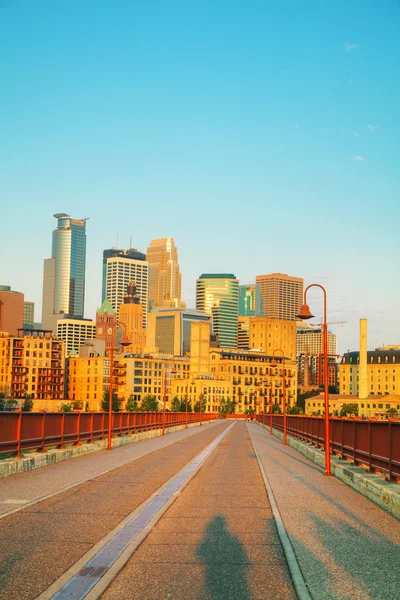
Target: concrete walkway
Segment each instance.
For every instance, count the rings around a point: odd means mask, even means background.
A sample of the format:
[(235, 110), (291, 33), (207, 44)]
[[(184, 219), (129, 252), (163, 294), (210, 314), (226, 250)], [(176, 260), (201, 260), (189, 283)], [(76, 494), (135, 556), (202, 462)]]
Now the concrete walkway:
[[(70, 475), (73, 469), (81, 470), (79, 476), (86, 475), (91, 461), (107, 461), (108, 468), (114, 465), (113, 470), (0, 520), (0, 600), (33, 600), (123, 520), (128, 515), (191, 460), (230, 424), (220, 420), (213, 426), (195, 428), (160, 438), (155, 438), (108, 452), (101, 452), (28, 473), (15, 476), (16, 480), (28, 481), (33, 494), (42, 493), (37, 488), (38, 477), (47, 474), (48, 479), (56, 478), (58, 486), (68, 484), (66, 473)], [(128, 449), (133, 453), (139, 451), (139, 445), (153, 452), (116, 468), (119, 454), (121, 462), (126, 461)], [(156, 444), (168, 445), (156, 451)], [(8, 485), (14, 477), (1, 482)], [(105, 463), (97, 466), (104, 470)], [(46, 486), (46, 480), (39, 479)]]
[(248, 423), (247, 427), (264, 467), (287, 531), (312, 597), (316, 600), (392, 600), (400, 598), (400, 526), (398, 521), (368, 500), (333, 477), (327, 479), (319, 467), (309, 461), (295, 450), (283, 443), (256, 424)]
[(296, 597), (276, 529), (258, 464), (244, 422), (238, 421), (207, 460), (202, 468), (175, 501), (102, 596), (103, 600), (167, 600), (265, 600), (269, 598), (280, 600), (294, 600)]
[(208, 424), (204, 424), (200, 427), (193, 427), (170, 433), (166, 435), (147, 439), (115, 448), (111, 451), (105, 450), (77, 457), (67, 461), (48, 466), (35, 470), (19, 474), (0, 480), (0, 517), (17, 508), (23, 507), (42, 498), (59, 492), (68, 487), (76, 485), (83, 481), (93, 478), (101, 474), (121, 466), (146, 455), (196, 435), (199, 431), (214, 427), (218, 421)]

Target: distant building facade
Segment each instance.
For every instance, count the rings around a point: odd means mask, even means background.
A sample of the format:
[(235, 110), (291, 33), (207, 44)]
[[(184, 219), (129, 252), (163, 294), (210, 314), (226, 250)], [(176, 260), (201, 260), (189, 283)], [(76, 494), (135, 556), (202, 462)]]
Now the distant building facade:
[(33, 329), (34, 327), (34, 313), (35, 303), (30, 301), (24, 301), (23, 325), (23, 328), (28, 329)]
[(191, 350), (191, 329), (192, 323), (201, 322), (205, 322), (210, 332), (212, 319), (211, 315), (196, 310), (183, 308), (159, 308), (150, 312), (148, 318), (147, 345), (147, 351), (152, 352), (156, 351), (162, 354), (168, 354), (174, 356), (184, 356)]
[(7, 391), (11, 397), (18, 399), (23, 398), (27, 395), (32, 395), (33, 399), (54, 400), (61, 400), (64, 396), (64, 343), (52, 336), (52, 332), (40, 330), (20, 329), (17, 336), (8, 336), (0, 333), (0, 391)]
[(87, 319), (75, 319), (69, 317), (57, 320), (57, 324), (56, 337), (64, 342), (65, 346), (65, 356), (68, 357), (73, 353), (78, 353), (81, 346), (83, 346), (86, 342), (95, 338), (96, 332), (96, 324), (94, 321)]
[(143, 308), (140, 303), (140, 299), (136, 291), (136, 283), (133, 281), (128, 284), (126, 293), (123, 298), (123, 302), (120, 306), (119, 313), (119, 322), (125, 326), (125, 334), (130, 343), (129, 347), (127, 347), (127, 352), (134, 354), (141, 354), (144, 350), (146, 346), (146, 331), (143, 327)]
[(202, 274), (196, 281), (196, 309), (204, 313), (212, 315), (212, 330), (217, 336), (221, 347), (236, 349), (238, 346), (238, 323), (239, 301), (239, 283), (234, 274)]
[(23, 328), (24, 310), (24, 296), (22, 293), (11, 290), (10, 286), (0, 285), (0, 332), (5, 332), (16, 337), (19, 329)]
[(178, 257), (178, 252), (173, 238), (159, 238), (151, 241), (147, 251), (147, 260), (149, 264), (149, 300), (151, 308), (164, 307), (181, 307), (181, 275)]
[(44, 260), (43, 289), (42, 312), (42, 326), (44, 330), (56, 331), (56, 323), (62, 314), (83, 319), (84, 313), (85, 283), (86, 255), (86, 219), (79, 220), (73, 219), (67, 213), (59, 213), (54, 215), (57, 220), (57, 229), (53, 230), (52, 241), (52, 257)]
[[(368, 396), (378, 396), (393, 395), (400, 396), (400, 350), (376, 350), (367, 352), (366, 362), (367, 388), (367, 392)], [(339, 383), (341, 395), (359, 395), (360, 365), (360, 354), (357, 350), (356, 352), (347, 352), (343, 356), (339, 366)]]
[(260, 286), (262, 301), (262, 307), (264, 316), (272, 318), (288, 320), (296, 320), (298, 314), (303, 302), (303, 291), (304, 279), (290, 276), (286, 274), (276, 273), (268, 274), (256, 276), (256, 284)]
[(262, 306), (262, 302), (260, 286), (256, 284), (251, 284), (247, 285), (239, 285), (239, 316), (247, 317), (254, 316), (263, 316)]
[(120, 308), (128, 285), (133, 281), (136, 287), (136, 293), (143, 311), (142, 320), (142, 325), (143, 329), (147, 329), (147, 320), (149, 296), (149, 265), (144, 254), (135, 249), (124, 250), (116, 249), (109, 249), (103, 251), (103, 269), (102, 302), (107, 298), (118, 317)]

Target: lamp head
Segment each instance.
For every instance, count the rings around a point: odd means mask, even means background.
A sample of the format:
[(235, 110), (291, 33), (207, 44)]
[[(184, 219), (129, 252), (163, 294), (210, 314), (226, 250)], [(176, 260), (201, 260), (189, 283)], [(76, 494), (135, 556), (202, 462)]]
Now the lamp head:
[(172, 374), (176, 374), (177, 372), (177, 370), (175, 366), (174, 365), (171, 371)]
[(121, 344), (123, 347), (127, 347), (127, 346), (131, 345), (131, 343), (128, 339), (126, 335), (122, 338)]
[(275, 358), (273, 358), (270, 363), (270, 366), (275, 367), (277, 366), (277, 362)]
[(303, 304), (297, 317), (302, 320), (306, 320), (310, 319), (314, 317), (310, 311), (309, 307), (307, 304)]

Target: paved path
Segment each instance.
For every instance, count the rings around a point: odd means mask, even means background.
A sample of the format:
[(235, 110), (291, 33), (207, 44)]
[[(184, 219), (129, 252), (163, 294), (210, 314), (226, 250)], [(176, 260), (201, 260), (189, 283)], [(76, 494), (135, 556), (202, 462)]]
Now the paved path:
[(247, 427), (262, 462), (288, 533), (310, 592), (314, 600), (396, 600), (400, 598), (400, 525), (398, 521), (368, 500), (335, 478), (328, 478), (323, 475), (323, 471), (289, 446), (284, 446), (280, 441), (258, 425), (249, 423)]
[[(0, 520), (0, 600), (31, 600), (35, 598), (137, 507), (195, 456), (230, 424), (219, 421), (213, 426), (190, 429), (191, 435), (183, 436), (172, 434), (165, 436), (165, 441), (176, 439), (174, 443), (89, 481)], [(100, 460), (101, 454), (110, 468), (114, 453), (126, 457), (118, 448), (109, 453), (101, 452), (86, 457), (70, 460), (70, 467), (78, 468), (79, 463), (86, 464), (87, 460)], [(43, 474), (47, 473), (49, 478), (56, 477), (59, 483), (69, 483), (64, 475), (67, 462), (40, 469)], [(40, 472), (29, 472), (14, 477), (32, 483), (32, 478)], [(130, 446), (141, 446), (148, 447), (145, 441)], [(160, 437), (148, 441), (160, 443)]]
[[(72, 486), (129, 462), (178, 442), (199, 433), (200, 427), (190, 427), (179, 431), (129, 444), (115, 448), (111, 451), (104, 450), (81, 456), (59, 463), (16, 475), (0, 480), (0, 516), (39, 499), (58, 492), (68, 486)], [(210, 424), (203, 424), (202, 428), (214, 427), (217, 421)]]
[(260, 471), (245, 424), (238, 421), (206, 462), (203, 467), (178, 497), (103, 595), (103, 600), (167, 600), (265, 600), (269, 598), (280, 600), (294, 600), (296, 596), (281, 547)]
[[(336, 479), (324, 477), (321, 469), (257, 425), (240, 421), (235, 423), (142, 543), (102, 596), (103, 600), (267, 600), (295, 600), (296, 596), (278, 535), (253, 443), (260, 458), (313, 600), (400, 600), (400, 527), (398, 521)], [(105, 452), (100, 452), (12, 477), (0, 483), (0, 498), (28, 501), (56, 492), (61, 492), (0, 520), (0, 600), (34, 600), (106, 536), (111, 535), (122, 521), (192, 460), (232, 424), (220, 421), (215, 424), (174, 433)], [(87, 480), (63, 492), (64, 486)]]

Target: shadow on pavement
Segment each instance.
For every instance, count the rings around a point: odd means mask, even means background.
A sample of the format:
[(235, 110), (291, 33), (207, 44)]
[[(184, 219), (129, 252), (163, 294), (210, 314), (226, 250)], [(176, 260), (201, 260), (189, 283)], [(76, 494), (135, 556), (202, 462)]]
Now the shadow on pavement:
[(334, 523), (327, 522), (314, 515), (309, 517), (312, 524), (310, 528), (318, 543), (315, 547), (312, 540), (304, 541), (294, 537), (294, 546), (313, 598), (317, 600), (333, 600), (355, 598), (359, 600), (385, 600), (398, 598), (399, 583), (398, 568), (399, 546), (378, 533), (373, 535), (368, 531), (364, 531), (350, 525), (343, 520), (336, 519)]
[(205, 569), (206, 591), (213, 600), (250, 600), (251, 596), (247, 583), (246, 564), (248, 560), (244, 545), (227, 529), (225, 516), (218, 515), (206, 526), (205, 536), (198, 548), (197, 555), (204, 563)]

